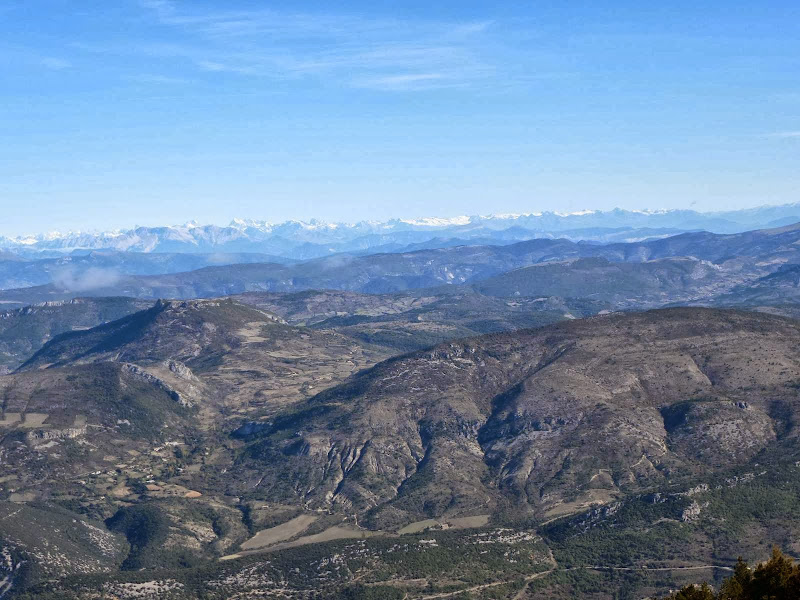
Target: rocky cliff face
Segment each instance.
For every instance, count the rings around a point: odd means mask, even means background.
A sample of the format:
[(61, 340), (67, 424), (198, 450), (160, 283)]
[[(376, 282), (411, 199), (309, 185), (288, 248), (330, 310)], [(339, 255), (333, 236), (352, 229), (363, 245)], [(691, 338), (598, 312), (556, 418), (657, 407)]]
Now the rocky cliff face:
[[(262, 493), (302, 499), (312, 505), (364, 513), (381, 526), (429, 516), (490, 512), (508, 501), (544, 515), (566, 503), (621, 494), (676, 480), (707, 469), (747, 461), (776, 439), (794, 435), (784, 426), (785, 415), (796, 411), (800, 326), (794, 321), (751, 314), (700, 309), (676, 309), (629, 315), (620, 314), (509, 334), (497, 334), (448, 344), (380, 364), (346, 384), (318, 395), (293, 413), (277, 418), (267, 432), (256, 434), (242, 462), (260, 476)], [(775, 415), (779, 404), (784, 418)]]

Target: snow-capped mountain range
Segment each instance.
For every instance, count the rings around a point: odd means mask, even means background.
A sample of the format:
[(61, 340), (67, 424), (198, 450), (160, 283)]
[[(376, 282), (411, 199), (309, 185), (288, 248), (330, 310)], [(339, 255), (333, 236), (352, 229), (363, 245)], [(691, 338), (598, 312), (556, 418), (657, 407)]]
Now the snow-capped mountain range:
[(226, 252), (267, 254), (290, 259), (308, 259), (340, 252), (358, 253), (387, 251), (391, 252), (458, 243), (486, 243), (499, 244), (540, 237), (603, 242), (624, 242), (665, 236), (688, 231), (705, 230), (717, 233), (734, 233), (759, 228), (776, 227), (800, 221), (800, 203), (724, 212), (704, 213), (691, 210), (641, 210), (582, 211), (570, 213), (550, 212), (443, 218), (400, 219), (344, 223), (289, 221), (277, 224), (261, 221), (236, 219), (226, 226), (202, 225), (192, 222), (179, 226), (140, 227), (117, 231), (55, 233), (7, 238), (0, 236), (0, 249), (22, 256), (55, 256), (76, 251), (109, 250), (128, 252), (209, 253)]

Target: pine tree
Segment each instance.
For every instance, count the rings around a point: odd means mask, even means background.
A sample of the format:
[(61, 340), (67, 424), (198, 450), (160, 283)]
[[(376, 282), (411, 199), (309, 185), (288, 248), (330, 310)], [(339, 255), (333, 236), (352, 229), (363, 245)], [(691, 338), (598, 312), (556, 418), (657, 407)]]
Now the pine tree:
[(734, 570), (734, 574), (723, 582), (716, 596), (707, 583), (701, 586), (689, 585), (665, 600), (800, 600), (800, 565), (795, 565), (792, 559), (784, 555), (776, 546), (769, 561), (759, 564), (753, 571), (740, 556)]

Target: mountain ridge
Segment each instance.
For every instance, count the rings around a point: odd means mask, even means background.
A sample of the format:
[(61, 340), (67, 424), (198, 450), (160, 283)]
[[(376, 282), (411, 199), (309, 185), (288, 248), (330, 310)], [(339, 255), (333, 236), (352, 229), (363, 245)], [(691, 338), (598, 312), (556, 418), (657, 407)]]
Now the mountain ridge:
[[(677, 308), (593, 317), (532, 329), (459, 340), (384, 361), (338, 386), (326, 390), (284, 416), (278, 416), (248, 449), (242, 467), (259, 467), (261, 495), (287, 499), (301, 490), (304, 503), (365, 514), (375, 526), (385, 527), (426, 518), (491, 512), (510, 498), (543, 514), (557, 508), (574, 494), (627, 493), (667, 483), (680, 473), (701, 473), (711, 465), (745, 462), (783, 434), (772, 403), (782, 402), (795, 411), (792, 396), (800, 361), (793, 345), (800, 335), (796, 320), (738, 311), (696, 308)], [(751, 387), (754, 376), (764, 388)]]
[[(273, 292), (290, 292), (314, 289), (334, 289), (373, 293), (389, 293), (409, 290), (474, 283), (517, 269), (543, 263), (586, 258), (602, 258), (615, 263), (645, 264), (658, 259), (706, 261), (721, 269), (717, 276), (723, 286), (718, 291), (764, 277), (782, 265), (800, 263), (800, 228), (793, 225), (779, 228), (749, 231), (735, 234), (689, 233), (649, 241), (600, 245), (574, 242), (566, 239), (532, 239), (505, 245), (464, 245), (407, 252), (354, 255), (340, 254), (292, 264), (254, 263), (207, 267), (190, 272), (143, 276), (120, 276), (108, 282), (101, 280), (94, 289), (77, 294), (62, 283), (0, 291), (0, 302), (10, 306), (71, 298), (77, 295), (188, 298), (220, 296), (258, 291)], [(681, 301), (694, 298), (682, 295)]]
[[(257, 252), (292, 258), (310, 258), (341, 252), (363, 250), (386, 244), (411, 244), (423, 242), (435, 236), (472, 238), (502, 235), (503, 231), (520, 230), (512, 238), (559, 237), (559, 233), (572, 239), (600, 239), (611, 228), (629, 229), (633, 238), (642, 236), (637, 231), (642, 229), (707, 230), (722, 233), (732, 233), (749, 229), (783, 225), (789, 220), (800, 220), (800, 203), (778, 206), (764, 206), (751, 209), (706, 213), (686, 209), (582, 211), (567, 213), (553, 211), (444, 218), (432, 217), (349, 223), (331, 223), (318, 220), (276, 223), (236, 218), (228, 226), (202, 225), (192, 222), (179, 226), (138, 227), (101, 232), (78, 232), (42, 234), (0, 238), (0, 248), (26, 254), (50, 251), (60, 253), (81, 249), (109, 249), (145, 252)], [(583, 230), (578, 235), (569, 235), (570, 230)]]

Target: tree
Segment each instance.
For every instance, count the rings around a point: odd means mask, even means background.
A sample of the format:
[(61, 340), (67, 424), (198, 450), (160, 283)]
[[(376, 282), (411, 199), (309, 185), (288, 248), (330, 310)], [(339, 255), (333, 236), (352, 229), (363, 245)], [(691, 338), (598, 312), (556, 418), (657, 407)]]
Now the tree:
[(752, 580), (752, 571), (742, 557), (739, 557), (734, 571), (734, 575), (724, 581), (721, 586), (718, 596), (719, 600), (743, 600), (747, 599), (746, 592), (750, 588)]
[(687, 586), (665, 600), (797, 600), (800, 596), (800, 565), (795, 565), (792, 559), (783, 555), (776, 546), (769, 561), (759, 564), (753, 571), (740, 556), (733, 575), (721, 584), (719, 591), (716, 595), (706, 583), (699, 587), (695, 585)]
[(750, 594), (749, 598), (775, 600), (793, 600), (799, 598), (798, 593), (800, 581), (800, 566), (795, 566), (793, 560), (783, 555), (779, 549), (775, 546), (770, 560), (757, 566), (754, 572), (750, 586)]

